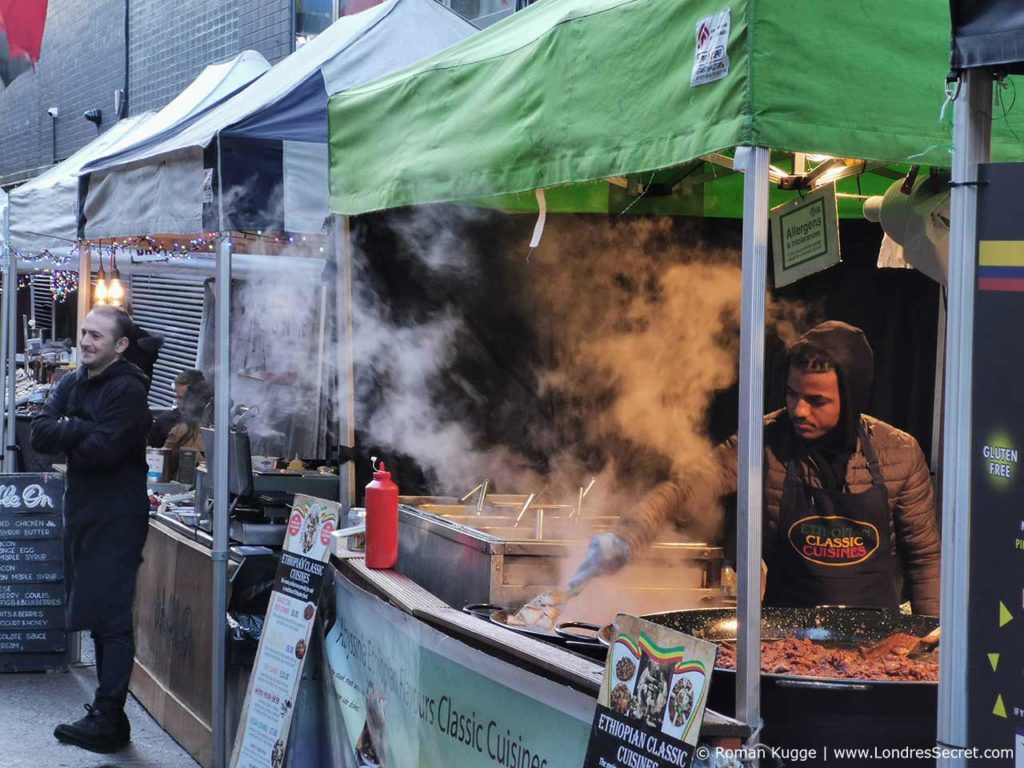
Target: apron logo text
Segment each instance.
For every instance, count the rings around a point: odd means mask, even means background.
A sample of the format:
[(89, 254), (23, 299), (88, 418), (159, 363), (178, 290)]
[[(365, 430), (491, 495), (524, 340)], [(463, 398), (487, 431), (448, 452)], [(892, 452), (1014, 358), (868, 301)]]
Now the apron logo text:
[(824, 566), (847, 566), (863, 562), (872, 556), (878, 548), (880, 538), (877, 528), (869, 523), (838, 516), (809, 516), (796, 521), (789, 529), (788, 536), (791, 546), (806, 560)]

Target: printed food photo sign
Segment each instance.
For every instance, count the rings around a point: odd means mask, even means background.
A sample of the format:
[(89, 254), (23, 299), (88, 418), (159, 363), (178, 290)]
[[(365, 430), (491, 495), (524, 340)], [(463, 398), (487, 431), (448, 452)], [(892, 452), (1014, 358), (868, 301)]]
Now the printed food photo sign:
[(614, 768), (641, 765), (657, 768), (664, 766), (689, 766), (692, 762), (706, 703), (717, 645), (621, 613), (616, 620), (609, 654), (594, 720), (584, 768)]
[(242, 712), (242, 720), (230, 763), (233, 768), (280, 768), (284, 762), (294, 702), (297, 696), (330, 550), (331, 533), (338, 527), (340, 508), (337, 503), (298, 494), (290, 514), (287, 532)]

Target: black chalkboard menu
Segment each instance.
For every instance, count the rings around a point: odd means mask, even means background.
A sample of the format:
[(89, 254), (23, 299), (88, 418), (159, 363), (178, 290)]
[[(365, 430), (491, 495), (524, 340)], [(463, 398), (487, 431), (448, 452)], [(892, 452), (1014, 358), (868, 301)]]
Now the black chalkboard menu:
[(55, 668), (66, 663), (64, 563), (65, 559), (63, 509), (64, 479), (59, 474), (0, 474), (0, 671), (28, 671)]

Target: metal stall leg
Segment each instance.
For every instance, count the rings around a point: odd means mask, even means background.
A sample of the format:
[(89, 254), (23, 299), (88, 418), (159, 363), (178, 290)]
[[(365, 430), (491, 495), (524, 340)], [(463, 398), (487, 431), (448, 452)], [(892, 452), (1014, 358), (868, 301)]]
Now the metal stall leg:
[(214, 468), (213, 549), (212, 553), (214, 580), (213, 588), (212, 655), (212, 764), (214, 768), (223, 768), (227, 762), (226, 702), (227, 578), (229, 515), (228, 483), (229, 465), (230, 385), (231, 244), (224, 218), (220, 137), (217, 133), (218, 196), (220, 227), (216, 264), (216, 302), (214, 448)]
[[(8, 305), (12, 299), (12, 282), (16, 286), (16, 273), (13, 281), (9, 270), (11, 249), (9, 244), (10, 238), (9, 206), (5, 205), (2, 223), (3, 247), (0, 251), (0, 256), (3, 260), (3, 275), (2, 318), (0, 318), (0, 386), (6, 387), (8, 369), (7, 364), (7, 348), (14, 340), (13, 329), (6, 320), (9, 315)], [(4, 448), (0, 448), (0, 456), (2, 456), (2, 468), (4, 472), (10, 472), (9, 465), (8, 451)], [(6, 419), (0, 426), (0, 446), (7, 446), (7, 440)], [(7, 407), (14, 408), (13, 402), (6, 402)], [(9, 371), (13, 379), (14, 370)]]
[(6, 472), (17, 472), (19, 463), (16, 446), (16, 410), (15, 406), (16, 390), (16, 375), (17, 303), (17, 286), (18, 282), (16, 256), (13, 250), (8, 248), (6, 267), (10, 290), (4, 294), (7, 299), (7, 327), (9, 331), (7, 349), (7, 429), (5, 434), (4, 467)]
[[(335, 309), (336, 313), (338, 377), (338, 401), (339, 439), (341, 452), (351, 457), (355, 444), (355, 412), (352, 291), (353, 271), (352, 246), (349, 216), (335, 216), (331, 234), (331, 247), (337, 261), (337, 284)], [(355, 501), (355, 463), (351, 460), (339, 467), (339, 500), (346, 514)]]
[[(942, 499), (941, 623), (943, 634), (940, 664), (937, 738), (940, 744), (967, 746), (967, 627), (970, 565), (969, 560), (972, 377), (977, 195), (976, 187), (958, 185), (977, 180), (979, 164), (989, 161), (991, 136), (992, 76), (988, 70), (965, 70), (959, 96), (954, 105), (953, 164), (952, 174), (951, 219), (946, 347), (946, 393), (944, 409)], [(938, 766), (964, 766), (965, 758), (939, 758)]]
[(756, 743), (761, 725), (760, 704), (760, 658), (762, 507), (764, 335), (767, 247), (768, 229), (769, 149), (758, 147), (748, 150), (744, 181), (744, 209), (742, 247), (742, 291), (740, 339), (737, 530), (738, 571), (736, 716), (755, 729), (750, 742)]

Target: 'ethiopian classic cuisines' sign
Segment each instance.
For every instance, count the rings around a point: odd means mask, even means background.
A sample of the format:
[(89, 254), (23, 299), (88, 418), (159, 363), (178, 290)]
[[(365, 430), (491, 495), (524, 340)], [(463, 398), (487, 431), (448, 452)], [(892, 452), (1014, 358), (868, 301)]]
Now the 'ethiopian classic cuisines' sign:
[(243, 707), (242, 720), (230, 763), (233, 768), (279, 768), (283, 765), (293, 710), (330, 552), (331, 533), (338, 527), (340, 507), (337, 503), (297, 494), (289, 520), (288, 529)]
[(597, 706), (584, 768), (684, 767), (691, 765), (700, 730), (717, 649), (716, 645), (621, 613), (617, 618)]
[(788, 536), (791, 545), (804, 559), (820, 565), (831, 566), (853, 565), (867, 560), (878, 548), (880, 539), (878, 529), (870, 523), (840, 516), (810, 516), (798, 520), (789, 527)]

